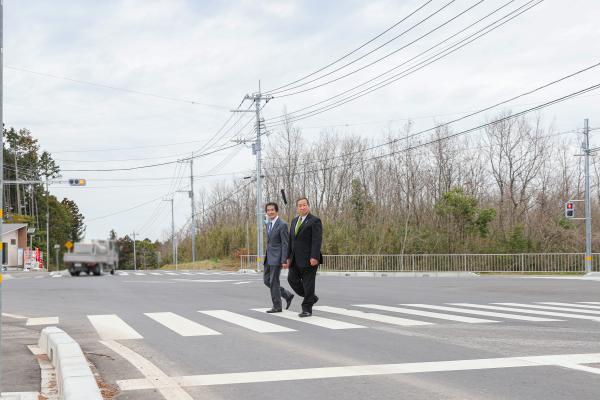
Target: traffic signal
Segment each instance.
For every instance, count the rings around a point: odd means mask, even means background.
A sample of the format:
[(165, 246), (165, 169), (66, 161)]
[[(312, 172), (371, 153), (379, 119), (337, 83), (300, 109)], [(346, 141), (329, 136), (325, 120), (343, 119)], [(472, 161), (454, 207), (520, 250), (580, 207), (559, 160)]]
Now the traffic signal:
[(569, 201), (565, 203), (565, 217), (568, 218), (574, 218), (575, 216), (574, 202)]
[(86, 184), (86, 180), (84, 179), (69, 179), (69, 181), (68, 181), (71, 186), (85, 186)]

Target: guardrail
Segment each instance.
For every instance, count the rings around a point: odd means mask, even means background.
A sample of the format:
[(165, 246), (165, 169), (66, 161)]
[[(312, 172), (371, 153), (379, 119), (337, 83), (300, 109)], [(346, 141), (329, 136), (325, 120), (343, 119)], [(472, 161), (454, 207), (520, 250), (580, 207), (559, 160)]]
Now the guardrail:
[[(539, 272), (564, 272), (581, 273), (585, 272), (584, 261), (584, 253), (521, 253), (519, 254), (421, 254), (377, 255), (324, 255), (323, 263), (320, 267), (322, 271), (341, 272), (491, 272), (514, 272), (518, 273)], [(240, 260), (240, 268), (257, 270), (257, 255), (241, 255)], [(600, 253), (593, 253), (593, 271), (600, 271)]]

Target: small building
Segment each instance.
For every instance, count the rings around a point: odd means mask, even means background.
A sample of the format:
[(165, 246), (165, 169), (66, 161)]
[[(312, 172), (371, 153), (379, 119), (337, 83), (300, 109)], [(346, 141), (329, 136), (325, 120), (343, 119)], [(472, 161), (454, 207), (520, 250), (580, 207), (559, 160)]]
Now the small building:
[(27, 233), (28, 225), (23, 223), (2, 223), (2, 264), (6, 267), (23, 267), (24, 263), (24, 254), (27, 247)]

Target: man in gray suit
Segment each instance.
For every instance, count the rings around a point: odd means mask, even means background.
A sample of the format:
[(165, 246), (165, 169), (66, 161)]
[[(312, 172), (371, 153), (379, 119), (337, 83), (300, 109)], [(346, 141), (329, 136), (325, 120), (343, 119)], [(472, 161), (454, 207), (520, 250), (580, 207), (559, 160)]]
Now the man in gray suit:
[(263, 276), (265, 285), (270, 288), (273, 307), (265, 312), (272, 313), (282, 312), (282, 296), (286, 301), (286, 310), (290, 307), (294, 295), (280, 286), (280, 274), (282, 268), (287, 268), (287, 251), (289, 234), (288, 231), (288, 225), (278, 217), (278, 204), (271, 202), (266, 204), (265, 209), (268, 218), (267, 229), (267, 245), (264, 263), (264, 274)]

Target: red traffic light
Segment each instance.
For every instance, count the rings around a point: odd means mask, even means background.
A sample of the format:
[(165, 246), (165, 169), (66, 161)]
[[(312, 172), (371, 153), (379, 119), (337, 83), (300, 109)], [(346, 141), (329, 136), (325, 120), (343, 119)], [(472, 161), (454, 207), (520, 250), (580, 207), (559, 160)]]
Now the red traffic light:
[(566, 204), (566, 208), (570, 210), (571, 208), (572, 210), (574, 206), (572, 202), (567, 202)]

